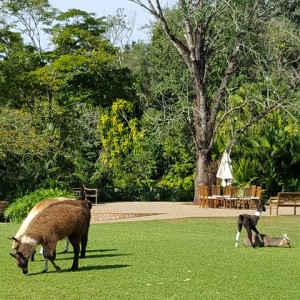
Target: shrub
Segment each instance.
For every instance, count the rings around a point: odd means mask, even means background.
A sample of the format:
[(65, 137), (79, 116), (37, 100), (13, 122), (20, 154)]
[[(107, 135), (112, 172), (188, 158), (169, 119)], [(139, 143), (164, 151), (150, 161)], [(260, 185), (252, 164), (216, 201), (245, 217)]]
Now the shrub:
[(29, 194), (17, 199), (12, 203), (9, 206), (4, 212), (4, 216), (12, 222), (16, 223), (20, 223), (27, 215), (34, 205), (43, 200), (48, 198), (63, 197), (74, 198), (73, 194), (65, 190), (53, 189), (39, 189)]

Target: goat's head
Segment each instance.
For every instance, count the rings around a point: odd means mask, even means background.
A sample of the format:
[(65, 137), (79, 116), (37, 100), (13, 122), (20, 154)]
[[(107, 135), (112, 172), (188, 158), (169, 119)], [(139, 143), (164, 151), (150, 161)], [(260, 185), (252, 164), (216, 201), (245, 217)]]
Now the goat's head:
[(286, 233), (284, 235), (283, 233), (282, 245), (287, 247), (291, 247), (290, 242), (290, 240)]
[(28, 272), (28, 263), (29, 259), (28, 258), (24, 256), (22, 252), (17, 252), (15, 253), (10, 253), (11, 256), (15, 258), (17, 262), (17, 266), (22, 269), (23, 274), (27, 274)]
[(265, 212), (266, 210), (265, 206), (263, 204), (259, 204), (257, 207), (257, 211), (260, 212)]
[(19, 240), (14, 237), (13, 237), (9, 239), (13, 241), (13, 247), (14, 253), (10, 253), (10, 255), (16, 259), (17, 265), (18, 267), (22, 269), (23, 274), (27, 274), (28, 272), (28, 263), (31, 256), (32, 249), (34, 252), (34, 246), (32, 245), (23, 243)]

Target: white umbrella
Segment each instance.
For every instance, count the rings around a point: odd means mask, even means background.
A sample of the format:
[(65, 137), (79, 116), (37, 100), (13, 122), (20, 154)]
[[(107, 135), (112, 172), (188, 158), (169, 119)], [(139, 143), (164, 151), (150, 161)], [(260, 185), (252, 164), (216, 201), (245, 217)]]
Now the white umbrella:
[(217, 174), (217, 178), (223, 179), (222, 180), (222, 186), (224, 187), (231, 184), (233, 180), (233, 175), (231, 161), (230, 157), (226, 150), (225, 150), (223, 154), (219, 168)]

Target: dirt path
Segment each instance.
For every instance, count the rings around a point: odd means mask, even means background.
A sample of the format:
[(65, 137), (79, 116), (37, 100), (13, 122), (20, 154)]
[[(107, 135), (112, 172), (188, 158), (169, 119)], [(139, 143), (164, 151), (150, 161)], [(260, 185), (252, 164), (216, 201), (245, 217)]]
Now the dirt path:
[[(148, 220), (171, 219), (193, 217), (236, 217), (241, 214), (245, 213), (250, 214), (254, 214), (255, 210), (228, 209), (220, 208), (215, 209), (209, 208), (205, 209), (191, 203), (183, 202), (112, 202), (110, 203), (104, 203), (93, 205), (92, 212), (92, 223), (117, 222), (142, 221)], [(282, 215), (293, 215), (293, 208), (281, 208), (280, 213)], [(270, 216), (269, 207), (267, 207), (264, 216)], [(270, 217), (275, 217), (275, 212), (273, 209), (273, 215)]]

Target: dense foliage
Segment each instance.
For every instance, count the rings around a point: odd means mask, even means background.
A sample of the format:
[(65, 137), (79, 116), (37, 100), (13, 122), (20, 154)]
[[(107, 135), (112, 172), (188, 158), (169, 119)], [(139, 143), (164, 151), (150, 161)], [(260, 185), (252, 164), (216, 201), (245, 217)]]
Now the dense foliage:
[(17, 223), (21, 223), (25, 218), (28, 214), (31, 209), (38, 203), (43, 200), (46, 199), (61, 197), (74, 198), (73, 194), (65, 190), (53, 189), (39, 189), (35, 191), (18, 199), (9, 206), (5, 211), (5, 218), (10, 220), (12, 222)]
[[(113, 24), (123, 25), (127, 30), (124, 20), (109, 22), (104, 18), (75, 9), (62, 13), (49, 6), (46, 0), (35, 1), (31, 0), (18, 1), (4, 0), (0, 5), (0, 199), (15, 200), (39, 189), (60, 189), (67, 190), (83, 184), (100, 188), (101, 201), (130, 200), (156, 200), (189, 201), (193, 199), (196, 154), (194, 137), (193, 84), (189, 71), (157, 23), (151, 24), (152, 40), (147, 44), (139, 42), (118, 49), (108, 38), (114, 30)], [(226, 147), (234, 142), (232, 156), (236, 184), (261, 184), (267, 196), (281, 190), (299, 190), (300, 186), (299, 77), (299, 7), (291, 2), (285, 6), (260, 30), (253, 28), (245, 42), (240, 61), (221, 104), (217, 120), (218, 128), (210, 154), (209, 177), (214, 181), (219, 158)], [(224, 16), (215, 23), (214, 31), (208, 33), (213, 46), (221, 50), (211, 57), (206, 93), (211, 96), (220, 82), (224, 66), (220, 62), (227, 56), (224, 42), (234, 35), (231, 16)], [(177, 32), (180, 28), (180, 11), (175, 7), (167, 12), (171, 28)], [(50, 50), (41, 46), (41, 37), (37, 32), (45, 30), (51, 44)], [(269, 103), (285, 103), (268, 114), (261, 116), (263, 110)], [(24, 26), (25, 14), (34, 21)], [(213, 37), (221, 32), (225, 34), (217, 40)], [(221, 30), (225, 24), (229, 25), (226, 31)], [(238, 8), (235, 17), (240, 18)], [(238, 128), (246, 129), (239, 133)], [(229, 111), (231, 116), (226, 118)]]

